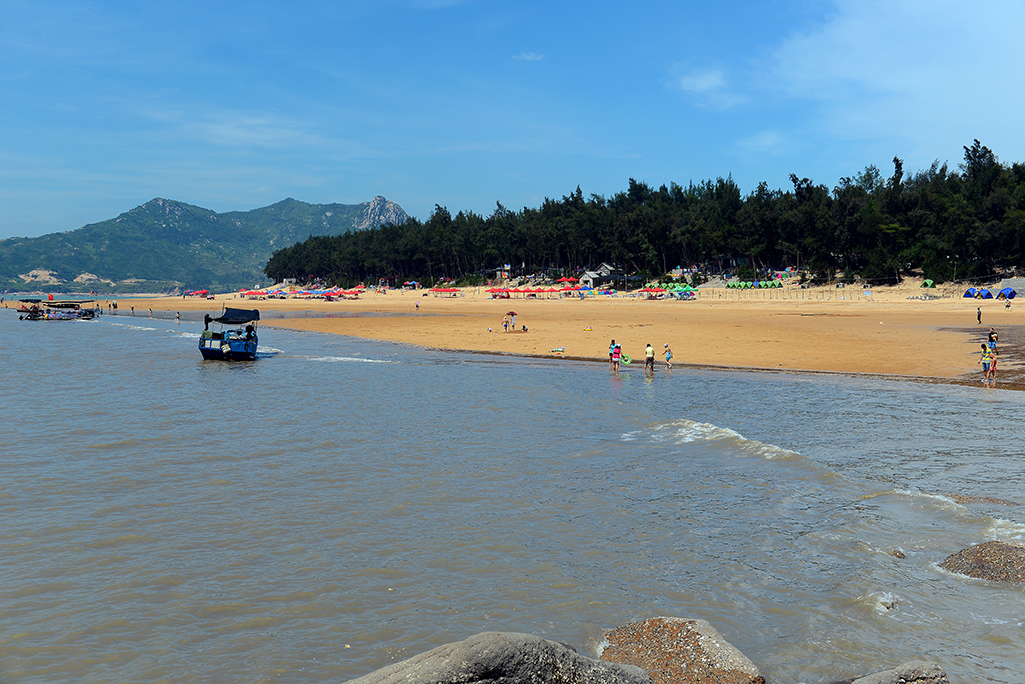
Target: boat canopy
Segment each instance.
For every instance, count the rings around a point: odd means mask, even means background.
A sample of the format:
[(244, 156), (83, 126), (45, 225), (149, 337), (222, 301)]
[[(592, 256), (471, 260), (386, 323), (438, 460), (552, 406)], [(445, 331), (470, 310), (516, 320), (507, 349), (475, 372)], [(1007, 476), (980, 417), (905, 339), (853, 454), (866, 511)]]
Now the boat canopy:
[(237, 325), (260, 320), (260, 314), (259, 310), (253, 309), (253, 310), (230, 308), (225, 308), (221, 316), (211, 320), (226, 325)]

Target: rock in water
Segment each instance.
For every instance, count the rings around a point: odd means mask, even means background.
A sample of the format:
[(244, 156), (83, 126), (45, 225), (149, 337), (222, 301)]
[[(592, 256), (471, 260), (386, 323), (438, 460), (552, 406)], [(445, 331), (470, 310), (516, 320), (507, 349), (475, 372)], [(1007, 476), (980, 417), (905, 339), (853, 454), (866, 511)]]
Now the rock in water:
[(513, 682), (527, 684), (652, 684), (650, 678), (641, 668), (600, 661), (582, 656), (564, 645), (527, 634), (515, 633), (485, 632), (462, 641), (444, 645), (351, 681), (350, 684), (505, 684)]
[(1025, 582), (1025, 547), (998, 541), (989, 541), (963, 550), (949, 556), (938, 565), (946, 570), (976, 578), (994, 581), (1020, 583)]
[(765, 684), (765, 680), (756, 666), (742, 653), (730, 644), (706, 621), (667, 617), (658, 617), (609, 630), (605, 636), (608, 645), (601, 654), (602, 659), (618, 663), (636, 665), (646, 670), (657, 684)]
[(845, 680), (833, 684), (950, 684), (945, 673), (936, 663), (920, 661), (912, 661), (893, 669), (868, 675), (851, 680)]

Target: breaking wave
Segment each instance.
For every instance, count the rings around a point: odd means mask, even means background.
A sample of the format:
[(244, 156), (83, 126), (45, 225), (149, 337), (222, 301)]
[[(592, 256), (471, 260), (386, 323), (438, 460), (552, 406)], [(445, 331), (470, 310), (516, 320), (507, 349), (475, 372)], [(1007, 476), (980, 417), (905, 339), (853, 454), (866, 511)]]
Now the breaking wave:
[(755, 456), (771, 460), (778, 459), (789, 460), (802, 458), (801, 454), (775, 445), (745, 438), (743, 435), (732, 429), (686, 419), (679, 419), (655, 427), (655, 438), (670, 441), (676, 444), (705, 443), (735, 450), (747, 455)]

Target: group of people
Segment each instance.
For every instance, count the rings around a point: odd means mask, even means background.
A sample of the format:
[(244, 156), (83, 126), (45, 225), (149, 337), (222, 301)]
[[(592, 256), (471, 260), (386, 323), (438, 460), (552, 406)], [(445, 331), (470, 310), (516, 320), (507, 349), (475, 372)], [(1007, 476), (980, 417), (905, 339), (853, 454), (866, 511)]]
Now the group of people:
[(990, 328), (987, 341), (981, 345), (982, 352), (981, 357), (978, 363), (982, 365), (984, 376), (982, 382), (988, 387), (996, 387), (995, 375), (998, 354), (997, 347), (998, 335), (994, 328)]
[[(614, 375), (618, 375), (621, 363), (630, 363), (629, 357), (624, 354), (620, 345), (613, 338), (610, 343), (609, 352), (609, 359), (610, 367)], [(645, 376), (651, 377), (654, 375), (655, 359), (655, 350), (649, 342), (645, 350)], [(667, 370), (672, 369), (672, 363), (673, 353), (668, 343), (665, 343), (663, 352), (665, 366)]]
[[(503, 317), (502, 324), (504, 332), (516, 332), (515, 323), (515, 313), (510, 312)], [(527, 332), (528, 328), (525, 325), (520, 327), (522, 332)], [(487, 330), (491, 333), (491, 327)]]

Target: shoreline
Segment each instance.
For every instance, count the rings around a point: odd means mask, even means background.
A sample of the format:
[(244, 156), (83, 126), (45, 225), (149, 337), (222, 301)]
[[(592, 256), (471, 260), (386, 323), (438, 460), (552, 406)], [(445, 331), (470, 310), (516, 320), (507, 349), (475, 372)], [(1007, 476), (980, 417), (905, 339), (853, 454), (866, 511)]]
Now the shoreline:
[[(873, 292), (873, 298), (845, 298), (831, 288), (801, 290), (801, 296), (753, 292), (749, 298), (729, 292), (702, 290), (697, 301), (648, 300), (637, 297), (530, 299), (492, 299), (477, 288), (466, 288), (456, 297), (431, 296), (425, 291), (369, 292), (356, 300), (280, 299), (249, 300), (233, 294), (219, 295), (213, 300), (175, 297), (131, 298), (136, 317), (149, 315), (147, 310), (215, 313), (223, 307), (257, 308), (275, 315), (262, 321), (264, 327), (320, 332), (398, 343), (429, 349), (538, 358), (607, 362), (608, 341), (615, 338), (631, 356), (640, 361), (649, 342), (656, 351), (656, 372), (665, 372), (663, 344), (671, 344), (674, 367), (875, 377), (970, 386), (980, 384), (979, 345), (992, 325), (1000, 335), (998, 388), (1025, 390), (1025, 320), (996, 300), (949, 298), (923, 299), (907, 296), (907, 288)], [(516, 331), (502, 332), (502, 317), (516, 311)], [(983, 308), (983, 325), (977, 322), (976, 308)]]

